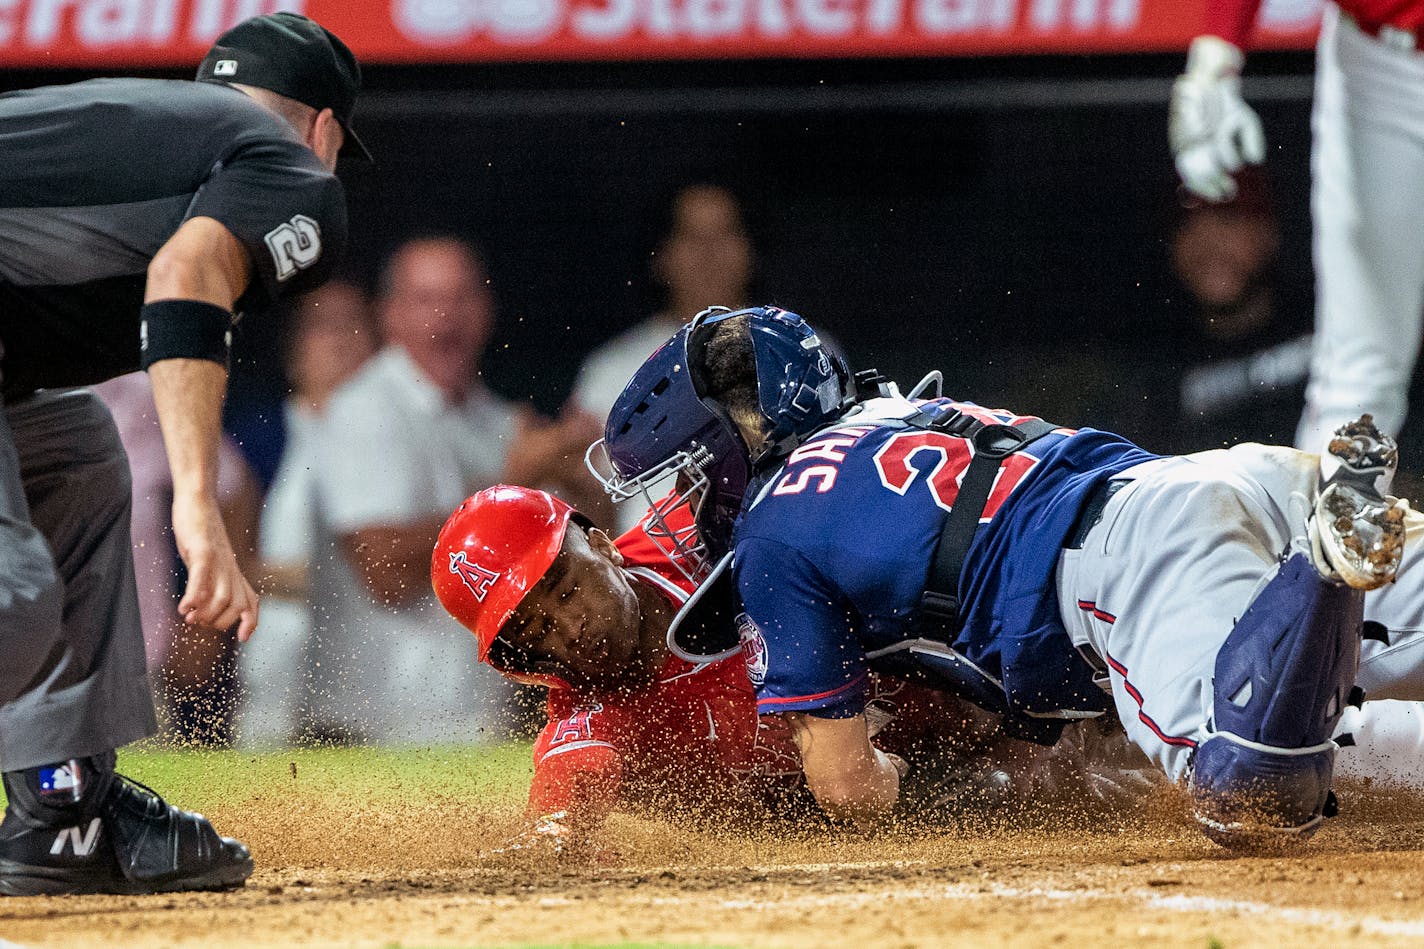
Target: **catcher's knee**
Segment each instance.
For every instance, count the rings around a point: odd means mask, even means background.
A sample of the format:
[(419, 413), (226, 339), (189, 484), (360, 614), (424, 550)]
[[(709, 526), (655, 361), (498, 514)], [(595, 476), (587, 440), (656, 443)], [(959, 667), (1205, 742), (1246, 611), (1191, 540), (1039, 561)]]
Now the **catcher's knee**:
[(1333, 741), (1311, 749), (1279, 750), (1243, 743), (1234, 736), (1214, 735), (1198, 747), (1194, 756), (1189, 780), (1194, 816), (1205, 834), (1217, 843), (1233, 849), (1283, 849), (1311, 837), (1325, 818), (1334, 815), (1335, 805), (1331, 789), (1335, 751)]
[(1190, 784), (1196, 817), (1209, 837), (1229, 847), (1278, 846), (1309, 837), (1332, 811), (1331, 782), (1336, 747), (1331, 738), (1344, 707), (1355, 699), (1353, 685), (1358, 663), (1363, 597), (1360, 592), (1322, 578), (1303, 553), (1286, 561), (1241, 617), (1217, 655), (1213, 679), (1214, 699), (1209, 734), (1193, 755)]
[(1320, 576), (1305, 554), (1296, 554), (1286, 561), (1249, 606), (1217, 653), (1213, 678), (1214, 695), (1211, 732), (1229, 734), (1240, 741), (1283, 750), (1302, 749), (1328, 742), (1345, 706), (1350, 702), (1359, 660), (1359, 648), (1363, 617), (1363, 594)]

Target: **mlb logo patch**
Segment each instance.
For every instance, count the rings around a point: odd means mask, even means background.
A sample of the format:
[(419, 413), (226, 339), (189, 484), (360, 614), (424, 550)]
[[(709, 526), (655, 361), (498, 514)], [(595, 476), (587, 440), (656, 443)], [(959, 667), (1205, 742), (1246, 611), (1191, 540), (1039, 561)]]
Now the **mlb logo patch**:
[(79, 795), (80, 783), (77, 763), (70, 762), (56, 767), (44, 767), (39, 769), (38, 779), (40, 795), (47, 797), (59, 794), (77, 800)]
[(213, 70), (213, 76), (228, 77), (236, 75), (238, 67), (237, 60), (220, 60), (215, 63)]

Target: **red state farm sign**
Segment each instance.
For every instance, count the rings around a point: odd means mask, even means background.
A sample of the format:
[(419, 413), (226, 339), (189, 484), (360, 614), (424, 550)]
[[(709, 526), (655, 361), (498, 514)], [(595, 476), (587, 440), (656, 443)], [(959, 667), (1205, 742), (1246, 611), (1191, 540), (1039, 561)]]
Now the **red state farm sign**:
[[(1201, 26), (1206, 0), (0, 0), (0, 66), (49, 67), (196, 64), (219, 32), (249, 16), (285, 9), (307, 14), (342, 36), (364, 61), (385, 63), (457, 61), (957, 55), (1181, 50)], [(1259, 46), (1304, 47), (1312, 41), (1323, 0), (1266, 0), (1257, 33)]]

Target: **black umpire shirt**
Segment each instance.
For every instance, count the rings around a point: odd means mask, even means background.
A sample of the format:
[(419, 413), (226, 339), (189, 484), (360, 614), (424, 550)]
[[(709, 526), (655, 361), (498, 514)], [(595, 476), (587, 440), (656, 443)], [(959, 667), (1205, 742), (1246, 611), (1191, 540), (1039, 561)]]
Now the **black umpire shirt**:
[(324, 280), (346, 244), (345, 191), (285, 122), (236, 89), (208, 83), (135, 79), (104, 79), (0, 94), (0, 375), (6, 397), (39, 388), (89, 384), (140, 368), (139, 320), (148, 263), (185, 220), (200, 216), (218, 220), (242, 243), (251, 259), (254, 279), (236, 306), (238, 312), (269, 306), (278, 297), (311, 289)]

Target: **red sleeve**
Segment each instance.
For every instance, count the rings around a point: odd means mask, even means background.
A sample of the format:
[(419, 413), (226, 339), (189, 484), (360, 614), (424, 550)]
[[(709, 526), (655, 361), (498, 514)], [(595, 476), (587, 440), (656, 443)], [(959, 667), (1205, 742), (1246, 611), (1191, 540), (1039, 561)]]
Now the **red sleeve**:
[[(615, 543), (628, 566), (640, 566), (653, 569), (682, 586), (686, 583), (668, 561), (681, 559), (666, 536), (655, 536), (649, 532), (652, 509), (634, 527), (619, 537)], [(681, 536), (693, 529), (694, 523), (692, 510), (688, 503), (673, 505), (678, 493), (675, 489), (656, 503), (656, 508), (664, 511), (666, 528)]]
[(621, 784), (622, 764), (616, 741), (615, 717), (597, 702), (575, 707), (572, 702), (557, 702), (550, 696), (550, 719), (537, 739), (534, 749), (535, 771), (529, 794), (529, 817), (537, 817), (561, 811), (566, 812), (570, 820), (586, 828), (597, 826), (617, 804)]
[(1208, 0), (1206, 14), (1206, 24), (1205, 33), (1223, 38), (1244, 50), (1255, 23), (1261, 0)]

